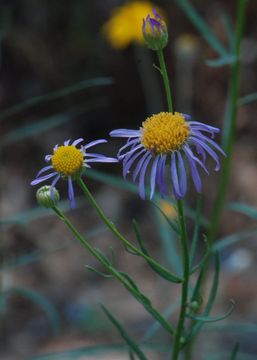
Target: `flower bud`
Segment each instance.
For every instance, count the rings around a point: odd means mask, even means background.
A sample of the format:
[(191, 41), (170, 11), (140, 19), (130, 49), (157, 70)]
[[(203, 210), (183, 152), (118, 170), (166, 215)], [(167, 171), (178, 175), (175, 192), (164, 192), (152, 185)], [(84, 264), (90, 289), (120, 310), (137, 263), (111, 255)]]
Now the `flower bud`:
[(51, 208), (55, 206), (60, 199), (60, 196), (58, 190), (54, 187), (48, 186), (50, 185), (45, 185), (38, 189), (36, 193), (36, 197), (39, 204), (39, 205), (43, 206), (47, 208)]
[(149, 15), (144, 19), (143, 20), (143, 25), (142, 29), (144, 38), (146, 43), (149, 48), (155, 51), (162, 50), (167, 45), (168, 41), (168, 34), (167, 27), (164, 21), (161, 17), (157, 12), (156, 9), (153, 9), (154, 18)]

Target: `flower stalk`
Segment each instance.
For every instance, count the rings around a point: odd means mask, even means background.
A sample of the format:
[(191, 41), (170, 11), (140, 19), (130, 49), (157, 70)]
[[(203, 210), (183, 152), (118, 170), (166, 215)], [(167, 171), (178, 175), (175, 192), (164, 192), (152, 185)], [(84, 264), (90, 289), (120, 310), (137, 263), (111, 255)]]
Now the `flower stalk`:
[[(180, 198), (177, 202), (178, 220), (180, 228), (180, 238), (182, 255), (183, 267), (183, 274), (182, 291), (180, 309), (179, 318), (176, 329), (173, 344), (172, 356), (171, 360), (177, 360), (179, 355), (185, 320), (187, 307), (188, 297), (188, 292), (190, 273), (190, 261), (188, 243), (186, 227), (183, 206), (183, 202)], [(170, 85), (169, 78), (167, 72), (165, 61), (162, 50), (157, 52), (160, 65), (160, 68), (164, 83), (167, 101), (168, 106), (168, 110), (173, 113), (174, 109), (173, 105)]]

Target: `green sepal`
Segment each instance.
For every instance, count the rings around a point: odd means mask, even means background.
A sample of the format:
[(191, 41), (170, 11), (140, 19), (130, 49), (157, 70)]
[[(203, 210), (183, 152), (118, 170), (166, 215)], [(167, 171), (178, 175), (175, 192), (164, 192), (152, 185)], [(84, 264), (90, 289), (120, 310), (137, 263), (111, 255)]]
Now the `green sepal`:
[(130, 337), (126, 331), (118, 321), (110, 312), (105, 306), (101, 305), (101, 307), (105, 314), (118, 331), (121, 336), (125, 341), (129, 347), (130, 351), (131, 352), (136, 354), (140, 360), (148, 360), (142, 351), (132, 338)]

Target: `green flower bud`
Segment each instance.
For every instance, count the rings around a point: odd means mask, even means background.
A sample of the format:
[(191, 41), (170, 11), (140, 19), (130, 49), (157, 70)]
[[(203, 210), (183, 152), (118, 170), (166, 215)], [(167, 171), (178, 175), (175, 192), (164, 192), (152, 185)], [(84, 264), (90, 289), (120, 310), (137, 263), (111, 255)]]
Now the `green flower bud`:
[(43, 206), (47, 208), (51, 208), (55, 206), (60, 199), (60, 196), (58, 190), (54, 187), (48, 186), (50, 185), (45, 185), (38, 189), (36, 193), (36, 197), (39, 204), (39, 205)]
[(154, 16), (152, 19), (149, 14), (144, 20), (143, 18), (143, 25), (142, 29), (144, 38), (146, 43), (149, 48), (155, 51), (162, 50), (167, 45), (168, 41), (168, 34), (167, 27), (164, 21), (158, 13), (157, 13), (156, 9), (153, 9), (153, 12)]

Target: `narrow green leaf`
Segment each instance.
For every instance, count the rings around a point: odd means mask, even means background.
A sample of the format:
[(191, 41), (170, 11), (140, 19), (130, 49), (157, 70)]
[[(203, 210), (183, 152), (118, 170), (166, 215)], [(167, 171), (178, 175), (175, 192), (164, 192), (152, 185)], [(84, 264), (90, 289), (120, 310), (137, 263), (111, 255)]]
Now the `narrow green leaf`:
[(224, 324), (213, 324), (215, 325), (209, 324), (211, 325), (206, 328), (209, 331), (228, 332), (237, 333), (247, 334), (250, 333), (257, 334), (257, 324), (251, 323), (226, 323)]
[(182, 9), (197, 29), (201, 35), (209, 44), (214, 50), (216, 50), (219, 55), (224, 56), (227, 54), (227, 51), (222, 44), (217, 38), (216, 36), (211, 29), (199, 14), (193, 6), (188, 0), (176, 0), (177, 3)]
[(117, 320), (110, 312), (105, 306), (101, 305), (101, 307), (105, 314), (118, 331), (129, 347), (131, 351), (137, 355), (140, 360), (147, 360), (146, 356), (144, 354), (139, 347), (134, 341), (128, 334), (126, 331)]
[[(169, 272), (159, 264), (157, 262), (153, 262), (150, 260), (146, 259), (145, 259), (151, 268), (158, 274), (166, 280), (173, 282), (177, 282), (177, 278), (173, 277), (175, 276)], [(151, 260), (152, 259), (152, 258), (147, 249), (143, 241), (137, 224), (135, 220), (133, 220), (133, 227), (136, 234), (137, 239), (139, 243), (140, 248), (144, 254), (148, 256)]]
[(257, 101), (257, 92), (253, 93), (247, 95), (240, 98), (238, 102), (238, 105), (241, 106), (247, 105), (253, 102)]
[(96, 248), (95, 249), (95, 250), (101, 258), (103, 262), (104, 262), (106, 266), (112, 266), (112, 264), (108, 258), (100, 249)]
[(142, 238), (139, 227), (136, 220), (134, 218), (132, 221), (132, 226), (136, 236), (137, 241), (143, 253), (149, 256), (149, 254), (143, 241)]
[(236, 360), (240, 346), (241, 345), (237, 342), (234, 347), (232, 351), (232, 353), (230, 359), (231, 360)]
[[(138, 286), (135, 283), (127, 273), (122, 271), (119, 271), (119, 275), (120, 273), (129, 283), (133, 288), (135, 290), (141, 295), (141, 291), (140, 293)], [(148, 300), (147, 301), (148, 303)]]
[(224, 315), (220, 316), (213, 317), (209, 316), (204, 316), (191, 314), (187, 314), (187, 317), (191, 318), (191, 319), (196, 321), (199, 322), (205, 322), (203, 323), (210, 322), (215, 322), (223, 320), (230, 316), (234, 309), (235, 305), (234, 301), (232, 300), (230, 300), (231, 304), (228, 310)]
[[(154, 321), (152, 325), (147, 329), (146, 333), (145, 333), (142, 341), (145, 342), (150, 340), (161, 328), (161, 326), (159, 322), (158, 321)], [(162, 315), (165, 319), (170, 318), (173, 313), (177, 310), (180, 304), (180, 297), (174, 301), (171, 305), (169, 305), (167, 309), (166, 308)]]
[(3, 120), (9, 117), (19, 113), (32, 107), (41, 104), (46, 103), (50, 101), (59, 99), (64, 97), (89, 88), (97, 86), (105, 86), (113, 84), (113, 79), (109, 77), (99, 77), (97, 78), (89, 79), (81, 81), (72, 85), (53, 92), (48, 93), (48, 94), (30, 98), (7, 109), (0, 112), (0, 120)]
[(236, 61), (236, 57), (233, 55), (229, 54), (225, 56), (217, 59), (211, 60), (206, 60), (205, 63), (210, 67), (221, 67), (227, 65), (231, 65)]
[[(45, 313), (49, 321), (49, 323), (54, 333), (59, 333), (61, 329), (60, 324), (60, 319), (59, 315), (57, 311), (51, 302), (44, 296), (38, 292), (27, 288), (19, 287), (13, 287), (1, 293), (0, 298), (4, 297), (7, 300), (13, 294), (18, 294), (23, 297), (26, 298), (31, 301), (38, 305)], [(2, 299), (1, 302), (2, 304)]]
[(257, 227), (253, 227), (244, 231), (230, 235), (220, 239), (215, 243), (213, 247), (213, 251), (221, 251), (230, 246), (244, 239), (246, 239), (256, 235), (257, 233)]
[(96, 274), (101, 276), (105, 278), (113, 278), (113, 275), (109, 274), (106, 274), (102, 272), (91, 266), (87, 265), (85, 267), (90, 271), (96, 273)]
[(100, 98), (96, 99), (89, 100), (80, 107), (72, 111), (68, 111), (44, 118), (29, 125), (22, 126), (14, 130), (9, 132), (1, 137), (1, 142), (0, 146), (2, 147), (10, 144), (17, 141), (22, 140), (28, 137), (34, 136), (50, 130), (54, 128), (62, 125), (72, 120), (76, 116), (82, 114), (96, 106), (99, 108), (101, 106), (106, 105), (106, 98)]
[(235, 202), (234, 203), (230, 203), (228, 206), (228, 209), (238, 212), (239, 212), (256, 220), (257, 220), (257, 208), (249, 205), (247, 204)]
[(226, 33), (229, 45), (230, 51), (233, 52), (234, 50), (235, 37), (235, 33), (231, 19), (228, 13), (223, 10), (222, 14), (221, 15), (221, 19), (224, 29)]

